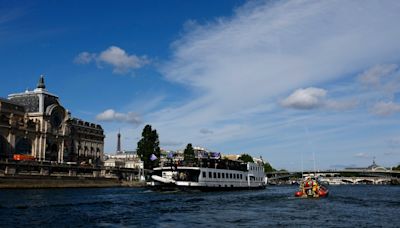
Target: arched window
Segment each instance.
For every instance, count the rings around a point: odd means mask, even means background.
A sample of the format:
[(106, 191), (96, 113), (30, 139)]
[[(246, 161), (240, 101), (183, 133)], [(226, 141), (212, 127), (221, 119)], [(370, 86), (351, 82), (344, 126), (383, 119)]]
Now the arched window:
[(80, 145), (78, 145), (78, 155), (80, 156), (84, 155), (83, 154), (82, 146)]
[(30, 139), (24, 138), (19, 138), (16, 144), (15, 150), (15, 154), (22, 154), (31, 155), (32, 151), (32, 144)]
[(89, 150), (87, 146), (85, 146), (84, 149), (84, 156), (88, 156)]
[(46, 148), (45, 159), (51, 161), (57, 161), (58, 157), (58, 145), (56, 143), (48, 142), (47, 143)]
[(5, 159), (9, 153), (9, 147), (10, 149), (9, 145), (10, 145), (4, 136), (0, 135), (0, 159)]

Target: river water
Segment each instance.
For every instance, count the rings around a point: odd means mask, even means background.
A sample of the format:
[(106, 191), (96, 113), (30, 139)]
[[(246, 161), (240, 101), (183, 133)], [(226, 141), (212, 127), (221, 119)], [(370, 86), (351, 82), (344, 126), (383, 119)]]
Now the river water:
[(0, 190), (0, 227), (44, 226), (57, 227), (206, 227), (268, 227), (272, 226), (319, 227), (400, 227), (400, 186), (330, 186), (330, 194), (328, 198), (320, 199), (299, 199), (292, 197), (298, 186), (271, 186), (264, 190), (227, 192), (173, 192), (161, 193), (139, 188), (58, 189), (6, 190)]

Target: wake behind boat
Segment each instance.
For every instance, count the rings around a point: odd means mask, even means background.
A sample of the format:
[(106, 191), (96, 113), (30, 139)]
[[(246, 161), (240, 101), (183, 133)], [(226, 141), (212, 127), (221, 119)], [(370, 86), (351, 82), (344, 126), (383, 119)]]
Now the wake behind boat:
[(239, 160), (218, 159), (206, 158), (201, 158), (192, 163), (186, 163), (178, 162), (166, 164), (162, 167), (153, 168), (152, 182), (148, 182), (148, 186), (158, 190), (191, 189), (195, 189), (204, 191), (217, 190), (257, 189), (261, 189), (265, 188), (265, 176), (263, 162), (248, 162), (246, 163)]

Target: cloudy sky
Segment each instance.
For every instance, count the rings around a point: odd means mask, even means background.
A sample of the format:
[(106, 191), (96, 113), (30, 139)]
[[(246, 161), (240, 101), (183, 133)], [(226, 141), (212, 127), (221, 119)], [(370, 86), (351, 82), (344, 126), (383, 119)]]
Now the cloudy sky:
[(48, 90), (60, 96), (61, 102), (76, 117), (102, 124), (106, 135), (105, 148), (108, 153), (114, 153), (116, 146), (116, 133), (121, 130), (123, 149), (134, 150), (144, 125), (149, 123), (158, 131), (162, 147), (166, 149), (182, 149), (189, 143), (224, 153), (247, 153), (267, 159), (274, 167), (292, 170), (313, 169), (313, 156), (318, 169), (339, 169), (350, 166), (368, 166), (375, 156), (377, 164), (387, 166), (399, 165), (400, 160), (400, 34), (400, 1), (312, 1), (252, 1), (232, 0), (210, 1), (100, 1), (95, 3), (78, 1), (0, 1), (0, 86), (1, 96), (34, 88), (40, 74), (44, 74)]

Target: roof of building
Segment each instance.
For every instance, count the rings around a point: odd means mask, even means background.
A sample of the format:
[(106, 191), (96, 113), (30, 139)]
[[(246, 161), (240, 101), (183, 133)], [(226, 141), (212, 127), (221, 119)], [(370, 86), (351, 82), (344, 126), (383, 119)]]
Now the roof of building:
[[(10, 106), (12, 106), (7, 109), (10, 109), (10, 108), (14, 111), (18, 111), (25, 112), (25, 107), (17, 103), (7, 99), (3, 98), (0, 97), (0, 102), (3, 103), (4, 103), (2, 106), (4, 106), (5, 103), (6, 104), (8, 104), (5, 106), (9, 105)], [(4, 108), (6, 109), (8, 108), (6, 107)], [(2, 107), (3, 110), (4, 107), (3, 107)]]
[(28, 91), (28, 90), (22, 93), (17, 93), (8, 95), (9, 100), (10, 100), (19, 105), (20, 105), (24, 106), (26, 111), (29, 112), (39, 112), (39, 94), (43, 94), (44, 98), (43, 111), (45, 111), (47, 107), (53, 104), (58, 104), (59, 106), (58, 96), (55, 95), (48, 92), (45, 88), (46, 88), (43, 75), (41, 75), (36, 89), (32, 91)]

